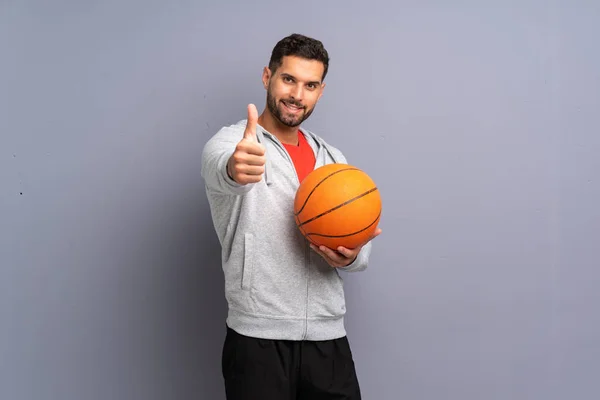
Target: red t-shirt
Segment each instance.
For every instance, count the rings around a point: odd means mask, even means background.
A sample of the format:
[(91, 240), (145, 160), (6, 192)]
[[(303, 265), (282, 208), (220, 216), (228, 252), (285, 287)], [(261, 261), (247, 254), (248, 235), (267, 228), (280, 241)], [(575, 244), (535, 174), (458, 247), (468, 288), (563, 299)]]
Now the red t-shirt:
[(298, 145), (283, 144), (291, 157), (293, 162), (300, 182), (311, 172), (313, 171), (315, 164), (315, 156), (313, 151), (303, 134), (298, 130)]

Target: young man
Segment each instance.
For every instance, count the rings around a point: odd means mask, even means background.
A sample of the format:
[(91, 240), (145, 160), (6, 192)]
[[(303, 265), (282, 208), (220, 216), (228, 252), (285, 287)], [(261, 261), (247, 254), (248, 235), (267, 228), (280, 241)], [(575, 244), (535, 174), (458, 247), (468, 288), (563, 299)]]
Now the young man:
[[(228, 303), (227, 330), (222, 356), (222, 370), (228, 400), (361, 399), (360, 390), (344, 325), (345, 304), (343, 284), (337, 270), (360, 271), (366, 269), (371, 248), (371, 240), (355, 249), (314, 247), (301, 234), (294, 221), (293, 201), (299, 184), (310, 171), (327, 163), (347, 163), (343, 154), (320, 137), (299, 125), (310, 116), (323, 92), (329, 61), (328, 54), (320, 41), (302, 35), (294, 34), (279, 41), (273, 49), (268, 67), (264, 68), (262, 79), (266, 94), (266, 107), (260, 117), (254, 105), (248, 105), (248, 119), (220, 129), (206, 144), (202, 156), (202, 171), (215, 229), (220, 241), (226, 298)], [(379, 228), (371, 239), (380, 234)]]

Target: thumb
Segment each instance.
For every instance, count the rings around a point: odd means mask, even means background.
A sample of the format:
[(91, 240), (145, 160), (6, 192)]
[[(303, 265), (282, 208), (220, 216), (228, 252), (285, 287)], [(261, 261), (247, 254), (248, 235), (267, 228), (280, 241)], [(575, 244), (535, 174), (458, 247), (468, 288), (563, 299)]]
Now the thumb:
[(244, 138), (252, 140), (257, 142), (256, 135), (256, 130), (258, 117), (258, 113), (256, 108), (254, 104), (248, 104), (248, 116), (246, 128), (244, 132)]

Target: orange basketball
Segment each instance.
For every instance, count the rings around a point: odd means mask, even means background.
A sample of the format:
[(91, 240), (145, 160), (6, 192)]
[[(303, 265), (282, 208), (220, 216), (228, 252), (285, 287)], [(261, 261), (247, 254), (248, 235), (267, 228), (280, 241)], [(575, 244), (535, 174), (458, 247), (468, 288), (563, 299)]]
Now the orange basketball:
[(314, 170), (302, 181), (295, 196), (294, 207), (296, 224), (304, 236), (311, 242), (319, 246), (324, 245), (329, 248), (335, 250), (340, 246), (352, 249), (366, 242), (377, 228), (380, 218), (382, 204), (379, 191), (373, 180), (363, 171), (350, 165), (337, 163), (325, 165)]

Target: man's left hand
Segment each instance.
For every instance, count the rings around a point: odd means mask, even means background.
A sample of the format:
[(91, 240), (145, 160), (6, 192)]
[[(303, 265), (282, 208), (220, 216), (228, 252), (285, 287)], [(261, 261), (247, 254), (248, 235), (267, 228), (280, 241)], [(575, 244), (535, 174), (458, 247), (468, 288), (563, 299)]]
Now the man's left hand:
[(345, 267), (351, 264), (357, 257), (360, 251), (364, 245), (376, 237), (383, 231), (378, 227), (368, 241), (353, 249), (349, 249), (341, 246), (337, 248), (337, 251), (333, 250), (322, 245), (319, 247), (311, 243), (310, 246), (313, 250), (322, 256), (329, 265), (335, 268)]

